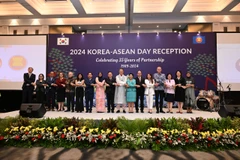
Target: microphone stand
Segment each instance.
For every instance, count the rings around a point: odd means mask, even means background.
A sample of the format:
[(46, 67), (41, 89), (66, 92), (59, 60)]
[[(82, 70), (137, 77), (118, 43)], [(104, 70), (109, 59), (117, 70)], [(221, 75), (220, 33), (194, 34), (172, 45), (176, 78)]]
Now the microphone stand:
[(224, 88), (225, 87), (223, 87), (221, 82), (218, 76), (219, 75), (216, 75), (217, 79), (219, 82), (220, 89), (218, 90), (219, 96), (219, 106), (220, 108), (222, 104), (223, 106), (227, 103), (225, 103)]

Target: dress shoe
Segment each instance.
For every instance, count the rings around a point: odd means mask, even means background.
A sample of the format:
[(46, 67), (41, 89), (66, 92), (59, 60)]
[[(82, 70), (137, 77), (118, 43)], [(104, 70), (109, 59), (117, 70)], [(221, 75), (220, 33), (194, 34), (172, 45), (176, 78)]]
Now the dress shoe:
[(123, 109), (123, 113), (126, 113), (125, 109), (124, 111)]
[(117, 110), (116, 113), (120, 113), (120, 110)]
[(164, 111), (160, 111), (160, 113), (166, 113)]

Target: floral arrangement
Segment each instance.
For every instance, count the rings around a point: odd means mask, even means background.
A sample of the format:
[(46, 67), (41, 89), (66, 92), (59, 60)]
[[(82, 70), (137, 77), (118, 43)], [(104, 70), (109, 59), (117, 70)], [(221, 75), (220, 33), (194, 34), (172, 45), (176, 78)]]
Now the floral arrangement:
[[(160, 119), (152, 120), (150, 122), (156, 122), (152, 128), (150, 123), (145, 124), (146, 130), (141, 132), (136, 129), (136, 132), (118, 127), (117, 123), (129, 123), (127, 119), (111, 120), (106, 120), (104, 124), (99, 125), (99, 127), (89, 127), (85, 125), (78, 127), (79, 123), (77, 124), (75, 120), (68, 119), (68, 124), (70, 120), (75, 125), (68, 126), (61, 127), (49, 125), (51, 126), (40, 127), (31, 125), (23, 126), (25, 125), (17, 126), (14, 124), (6, 127), (2, 133), (0, 133), (0, 146), (12, 146), (31, 147), (35, 146), (52, 147), (62, 147), (71, 148), (75, 147), (80, 148), (98, 147), (103, 148), (108, 147), (136, 149), (148, 149), (150, 148), (157, 151), (160, 150), (167, 150), (171, 149), (177, 150), (181, 149), (188, 150), (212, 150), (235, 149), (240, 148), (240, 129), (228, 129), (209, 131), (211, 130), (202, 130), (204, 124), (200, 124), (201, 127), (190, 127), (197, 121), (195, 119), (190, 122), (187, 129), (164, 129), (158, 126), (160, 125)], [(166, 123), (166, 119), (161, 122), (162, 126)], [(133, 129), (134, 127), (133, 121), (131, 125)], [(196, 124), (199, 126), (200, 121)], [(26, 119), (22, 119), (26, 123)], [(140, 122), (136, 122), (139, 126)], [(205, 122), (207, 126), (211, 126)], [(167, 120), (169, 124), (170, 120)]]

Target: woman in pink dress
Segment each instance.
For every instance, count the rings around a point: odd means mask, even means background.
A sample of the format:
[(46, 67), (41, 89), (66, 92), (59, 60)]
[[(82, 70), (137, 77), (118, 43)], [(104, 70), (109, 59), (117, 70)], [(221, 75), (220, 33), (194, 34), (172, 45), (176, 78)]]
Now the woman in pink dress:
[(95, 80), (96, 82), (96, 110), (98, 113), (102, 113), (105, 112), (105, 90), (104, 85), (105, 87), (105, 81), (101, 72), (98, 73), (98, 78), (97, 76)]

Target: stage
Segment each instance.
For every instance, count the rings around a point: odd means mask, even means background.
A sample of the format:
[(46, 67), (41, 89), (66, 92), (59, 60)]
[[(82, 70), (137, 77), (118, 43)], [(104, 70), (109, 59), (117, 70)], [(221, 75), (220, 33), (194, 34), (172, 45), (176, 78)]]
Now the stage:
[[(59, 111), (61, 112), (55, 111), (47, 111), (43, 118), (50, 118), (65, 117), (69, 118), (76, 117), (74, 118), (94, 119), (106, 119), (111, 118), (116, 119), (123, 116), (127, 118), (127, 119), (131, 119), (131, 120), (139, 118), (141, 119), (154, 118), (169, 118), (173, 117), (178, 118), (186, 118), (190, 119), (191, 118), (202, 117), (206, 119), (211, 118), (220, 118), (218, 112), (211, 112), (207, 111), (193, 110), (193, 114), (186, 113), (185, 109), (183, 112), (183, 114), (176, 113), (178, 109), (174, 108), (173, 111), (174, 113), (172, 114), (168, 113), (162, 114), (164, 113), (158, 113), (157, 115), (155, 108), (153, 108), (153, 113), (151, 114), (147, 113), (147, 108), (145, 108), (144, 113), (96, 113), (96, 111), (94, 107), (92, 113), (83, 113), (69, 112)], [(13, 117), (15, 117), (19, 115), (19, 110), (15, 111), (3, 113), (0, 113), (0, 118)], [(165, 112), (168, 109), (164, 109)]]

